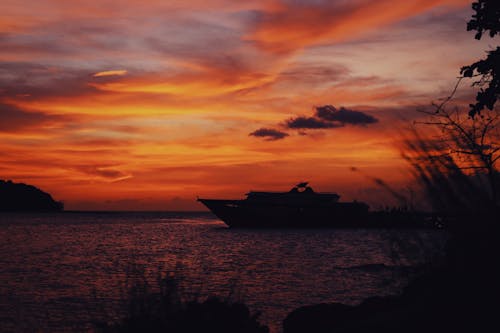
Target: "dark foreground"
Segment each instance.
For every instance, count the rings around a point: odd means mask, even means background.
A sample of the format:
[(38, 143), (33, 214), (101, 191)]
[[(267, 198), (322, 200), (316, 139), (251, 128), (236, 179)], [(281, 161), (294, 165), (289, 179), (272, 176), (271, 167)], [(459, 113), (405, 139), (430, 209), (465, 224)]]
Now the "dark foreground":
[(497, 254), (500, 253), (499, 232), (496, 214), (485, 216), (477, 216), (476, 229), (467, 229), (471, 224), (470, 216), (465, 220), (454, 222), (460, 222), (448, 244), (444, 263), (432, 268), (408, 286), (400, 296), (380, 297), (369, 298), (356, 307), (338, 303), (322, 304), (299, 308), (290, 313), (283, 322), (284, 333), (315, 332), (319, 333), (334, 332), (483, 332), (496, 332), (500, 330), (498, 319), (498, 308), (500, 273)]
[[(427, 272), (407, 286), (400, 296), (374, 297), (368, 299), (356, 306), (333, 303), (302, 307), (291, 312), (283, 322), (283, 333), (373, 332), (495, 332), (500, 329), (498, 321), (498, 285), (500, 277), (496, 255), (500, 252), (500, 247), (497, 237), (499, 229), (493, 224), (494, 216), (491, 221), (482, 225), (484, 229), (471, 230), (455, 229), (446, 251), (447, 255), (440, 264), (429, 268)], [(180, 307), (181, 310), (172, 311), (172, 304), (181, 304), (174, 301), (168, 288), (163, 288), (163, 299), (170, 300), (155, 306), (131, 306), (132, 312), (122, 323), (104, 327), (104, 332), (138, 332), (146, 330), (152, 332), (227, 332), (264, 333), (268, 332), (268, 328), (258, 322), (258, 314), (251, 314), (245, 305), (211, 298), (202, 302), (192, 302)]]

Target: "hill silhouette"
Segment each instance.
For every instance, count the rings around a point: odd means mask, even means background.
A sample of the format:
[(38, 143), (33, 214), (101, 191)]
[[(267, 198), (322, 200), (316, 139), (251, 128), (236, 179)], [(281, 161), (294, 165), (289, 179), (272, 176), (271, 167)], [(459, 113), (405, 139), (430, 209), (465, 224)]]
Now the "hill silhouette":
[(19, 212), (26, 211), (63, 211), (63, 203), (54, 200), (51, 195), (34, 186), (22, 183), (15, 183), (9, 180), (8, 181), (0, 180), (0, 211), (15, 211)]

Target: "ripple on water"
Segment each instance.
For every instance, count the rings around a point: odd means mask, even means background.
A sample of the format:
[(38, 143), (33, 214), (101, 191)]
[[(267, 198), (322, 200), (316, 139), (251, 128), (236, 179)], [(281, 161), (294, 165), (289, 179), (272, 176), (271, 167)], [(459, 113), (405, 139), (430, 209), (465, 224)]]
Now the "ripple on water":
[(262, 311), (261, 319), (276, 332), (287, 313), (300, 306), (324, 302), (357, 303), (370, 296), (397, 293), (418, 270), (419, 266), (441, 252), (445, 238), (444, 232), (434, 231), (341, 230), (243, 230), (229, 229), (208, 214), (156, 213), (113, 213), (109, 214), (74, 213), (70, 214), (20, 214), (0, 215), (0, 326), (0, 331), (29, 330), (39, 327), (46, 331), (84, 331), (91, 327), (90, 320), (116, 317), (120, 302), (127, 294), (127, 286), (135, 274), (145, 274), (152, 282), (160, 271), (175, 272), (185, 293), (226, 296), (236, 294), (254, 310)]

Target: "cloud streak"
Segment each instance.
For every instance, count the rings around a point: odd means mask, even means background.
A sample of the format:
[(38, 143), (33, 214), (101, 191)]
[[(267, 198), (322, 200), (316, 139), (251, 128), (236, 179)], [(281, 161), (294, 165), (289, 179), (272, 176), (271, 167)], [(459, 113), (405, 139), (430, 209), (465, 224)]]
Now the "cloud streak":
[(123, 76), (127, 74), (127, 70), (107, 70), (109, 71), (104, 71), (98, 72), (93, 75), (93, 77), (97, 77), (114, 76)]
[(438, 6), (444, 5), (462, 7), (471, 1), (459, 0), (424, 0), (395, 2), (391, 0), (365, 1), (319, 1), (311, 2), (297, 1), (282, 3), (278, 6), (274, 6), (266, 11), (261, 11), (255, 20), (255, 27), (252, 33), (247, 35), (247, 39), (253, 42), (259, 47), (267, 51), (280, 54), (293, 52), (309, 46), (325, 42), (344, 41), (370, 31), (376, 28), (388, 25), (418, 14)]
[(0, 103), (0, 132), (9, 133), (13, 133), (34, 130), (32, 129), (48, 128), (56, 126), (60, 126), (64, 122), (69, 120), (68, 117), (57, 115), (52, 115), (41, 112), (29, 112), (12, 105)]

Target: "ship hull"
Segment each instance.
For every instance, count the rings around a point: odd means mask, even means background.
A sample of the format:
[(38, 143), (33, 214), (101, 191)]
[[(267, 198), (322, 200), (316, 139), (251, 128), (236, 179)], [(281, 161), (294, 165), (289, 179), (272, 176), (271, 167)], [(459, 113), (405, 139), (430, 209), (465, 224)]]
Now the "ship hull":
[(284, 227), (305, 228), (323, 228), (327, 227), (348, 228), (364, 227), (368, 218), (368, 207), (362, 203), (352, 202), (329, 204), (292, 205), (283, 203), (276, 203), (250, 202), (247, 200), (228, 200), (206, 199), (197, 199), (201, 202), (226, 224), (231, 227), (254, 228), (280, 228)]

